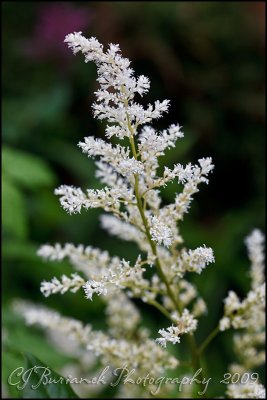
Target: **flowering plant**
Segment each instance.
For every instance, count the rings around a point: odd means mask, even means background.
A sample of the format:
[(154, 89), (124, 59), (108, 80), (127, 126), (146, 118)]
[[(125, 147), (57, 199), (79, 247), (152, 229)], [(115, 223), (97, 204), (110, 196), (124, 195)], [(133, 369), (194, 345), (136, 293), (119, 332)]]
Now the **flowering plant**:
[[(198, 372), (198, 379), (193, 379), (187, 387), (180, 391), (179, 396), (204, 395), (207, 381), (203, 375), (200, 358), (215, 334), (230, 328), (243, 330), (234, 338), (234, 347), (241, 362), (230, 366), (230, 374), (249, 374), (246, 382), (241, 381), (236, 384), (229, 380), (226, 393), (230, 398), (264, 398), (264, 388), (253, 376), (253, 369), (264, 362), (264, 352), (259, 348), (264, 342), (264, 303), (265, 289), (264, 276), (263, 235), (256, 229), (246, 240), (251, 262), (251, 290), (242, 302), (232, 290), (226, 298), (224, 315), (216, 328), (201, 345), (197, 345), (194, 335), (198, 322), (197, 318), (208, 310), (196, 287), (188, 279), (191, 273), (201, 274), (207, 266), (215, 261), (212, 249), (203, 245), (195, 249), (187, 249), (179, 230), (178, 223), (188, 211), (194, 194), (198, 192), (200, 183), (208, 183), (208, 176), (214, 167), (210, 157), (198, 159), (198, 164), (176, 165), (171, 169), (165, 166), (162, 176), (158, 175), (159, 158), (183, 136), (181, 126), (172, 124), (160, 133), (149, 124), (169, 110), (169, 100), (158, 101), (145, 107), (136, 101), (137, 95), (142, 96), (148, 92), (150, 85), (149, 79), (143, 75), (136, 77), (128, 59), (121, 56), (119, 45), (110, 44), (106, 52), (95, 37), (87, 39), (79, 32), (67, 35), (65, 41), (74, 53), (82, 52), (86, 61), (96, 63), (100, 89), (96, 91), (96, 102), (92, 105), (95, 118), (107, 121), (105, 132), (107, 139), (118, 138), (122, 144), (116, 144), (89, 136), (78, 144), (86, 155), (98, 159), (96, 175), (105, 186), (101, 189), (87, 189), (85, 193), (81, 188), (63, 185), (54, 191), (59, 196), (61, 205), (69, 214), (80, 213), (83, 208), (101, 208), (107, 213), (101, 216), (101, 224), (110, 234), (137, 244), (141, 252), (133, 264), (99, 249), (88, 246), (69, 244), (43, 245), (37, 253), (46, 260), (62, 260), (66, 257), (77, 271), (71, 275), (42, 282), (41, 291), (45, 296), (83, 289), (87, 299), (93, 300), (95, 295), (101, 295), (106, 302), (107, 332), (97, 331), (90, 325), (63, 316), (49, 309), (20, 302), (16, 304), (17, 311), (21, 313), (29, 324), (36, 324), (48, 330), (51, 338), (57, 345), (63, 346), (52, 331), (64, 334), (68, 349), (72, 346), (75, 352), (85, 349), (99, 357), (103, 363), (123, 370), (133, 368), (132, 379), (149, 374), (158, 378), (167, 369), (178, 369), (185, 363), (168, 352), (166, 345), (179, 343), (184, 335), (191, 356), (188, 365), (190, 375)], [(169, 320), (169, 324), (161, 328), (156, 339), (151, 338), (156, 334), (141, 326), (141, 316), (132, 298), (137, 298), (154, 307)], [(170, 381), (161, 387), (154, 378), (145, 385), (121, 385), (116, 397), (130, 396), (145, 397), (159, 394), (171, 398), (173, 388)], [(162, 206), (160, 189), (174, 180), (183, 185), (183, 190), (177, 194), (173, 203)], [(87, 365), (86, 359), (80, 363)]]

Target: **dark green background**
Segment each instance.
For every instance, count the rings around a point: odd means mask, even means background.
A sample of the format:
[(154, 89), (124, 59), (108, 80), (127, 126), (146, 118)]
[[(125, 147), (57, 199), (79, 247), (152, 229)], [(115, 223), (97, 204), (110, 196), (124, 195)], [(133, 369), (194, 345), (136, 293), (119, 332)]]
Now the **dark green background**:
[[(36, 256), (36, 249), (43, 243), (70, 242), (96, 246), (130, 259), (136, 258), (137, 248), (132, 244), (110, 237), (98, 227), (99, 210), (90, 210), (79, 215), (69, 216), (60, 207), (53, 190), (60, 184), (70, 184), (88, 188), (100, 187), (94, 176), (94, 164), (77, 148), (77, 143), (88, 135), (104, 137), (104, 125), (93, 119), (91, 107), (97, 87), (95, 66), (84, 63), (81, 55), (74, 57), (63, 42), (65, 34), (82, 30), (85, 37), (95, 36), (103, 43), (119, 43), (123, 54), (130, 59), (137, 74), (147, 75), (151, 81), (151, 90), (144, 100), (148, 103), (156, 100), (171, 99), (170, 113), (155, 125), (160, 129), (177, 122), (183, 126), (185, 138), (161, 160), (162, 164), (196, 162), (199, 157), (211, 156), (216, 166), (208, 186), (203, 184), (192, 205), (191, 211), (179, 226), (188, 246), (193, 248), (205, 244), (214, 248), (216, 264), (209, 266), (201, 276), (191, 277), (209, 306), (209, 315), (200, 319), (196, 341), (201, 342), (216, 324), (222, 313), (222, 300), (231, 288), (243, 297), (249, 287), (248, 271), (249, 265), (243, 239), (256, 226), (264, 231), (265, 165), (264, 107), (265, 103), (264, 2), (63, 2), (13, 2), (3, 1), (2, 6), (2, 50), (3, 54), (2, 75), (3, 101), (2, 105), (3, 159), (2, 167), (3, 271), (4, 336), (8, 341), (3, 353), (4, 361), (3, 376), (4, 380), (13, 367), (21, 364), (20, 351), (29, 351), (57, 370), (65, 360), (46, 343), (39, 331), (27, 328), (11, 312), (9, 305), (13, 298), (24, 298), (53, 307), (63, 313), (93, 324), (98, 328), (102, 326), (103, 303), (97, 297), (91, 304), (82, 293), (43, 298), (39, 290), (40, 281), (72, 271), (68, 264), (44, 263)], [(213, 378), (209, 395), (223, 395), (224, 386), (217, 384), (234, 357), (231, 346), (231, 333), (227, 332), (216, 339), (209, 347), (206, 361)], [(155, 332), (167, 323), (149, 308), (138, 303), (143, 314), (145, 323)], [(174, 183), (162, 192), (164, 203), (171, 201), (177, 188)]]

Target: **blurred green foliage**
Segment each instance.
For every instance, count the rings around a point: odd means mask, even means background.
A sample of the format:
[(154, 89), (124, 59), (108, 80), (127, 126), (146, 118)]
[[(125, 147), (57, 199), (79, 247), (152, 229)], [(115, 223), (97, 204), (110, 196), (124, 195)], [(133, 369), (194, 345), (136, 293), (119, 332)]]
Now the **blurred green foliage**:
[[(9, 306), (12, 299), (22, 297), (51, 307), (101, 328), (99, 314), (104, 308), (99, 298), (90, 303), (81, 294), (60, 296), (44, 299), (39, 292), (40, 281), (72, 271), (67, 263), (46, 265), (35, 254), (41, 243), (70, 242), (96, 246), (130, 259), (134, 258), (137, 249), (134, 245), (108, 236), (98, 225), (99, 210), (93, 210), (69, 217), (59, 206), (58, 200), (53, 194), (53, 188), (62, 183), (88, 187), (100, 187), (94, 176), (94, 164), (82, 154), (76, 145), (83, 137), (92, 134), (103, 138), (104, 125), (92, 119), (90, 107), (97, 87), (95, 66), (85, 65), (81, 57), (75, 59), (62, 43), (66, 33), (82, 30), (86, 36), (95, 36), (104, 43), (119, 43), (124, 55), (129, 57), (137, 74), (147, 74), (151, 80), (151, 91), (146, 97), (146, 102), (167, 98), (171, 100), (170, 112), (164, 120), (157, 121), (159, 129), (177, 121), (183, 126), (185, 138), (162, 159), (161, 167), (178, 162), (196, 161), (199, 157), (212, 156), (215, 166), (209, 185), (201, 188), (186, 219), (181, 224), (181, 231), (188, 247), (196, 247), (204, 243), (214, 248), (216, 264), (210, 267), (200, 276), (192, 277), (209, 306), (209, 315), (201, 318), (196, 341), (202, 341), (216, 324), (222, 312), (222, 299), (230, 288), (243, 295), (249, 287), (248, 272), (249, 263), (243, 242), (245, 236), (255, 227), (264, 229), (265, 170), (264, 133), (264, 33), (265, 27), (264, 2), (143, 2), (49, 2), (3, 1), (2, 5), (3, 61), (2, 77), (3, 89), (2, 111), (3, 121), (2, 180), (4, 329), (11, 342), (4, 349), (3, 382), (14, 367), (22, 364), (21, 351), (30, 351), (54, 368), (64, 365), (65, 357), (58, 357), (38, 330), (27, 329), (12, 313)], [(214, 376), (209, 395), (218, 395), (218, 382), (233, 358), (231, 347), (231, 333), (218, 337), (209, 347), (206, 362)], [(160, 323), (166, 323), (149, 308), (138, 303), (148, 323), (156, 333)], [(174, 183), (162, 191), (164, 202), (171, 201), (178, 187)], [(7, 386), (13, 396), (20, 396)]]

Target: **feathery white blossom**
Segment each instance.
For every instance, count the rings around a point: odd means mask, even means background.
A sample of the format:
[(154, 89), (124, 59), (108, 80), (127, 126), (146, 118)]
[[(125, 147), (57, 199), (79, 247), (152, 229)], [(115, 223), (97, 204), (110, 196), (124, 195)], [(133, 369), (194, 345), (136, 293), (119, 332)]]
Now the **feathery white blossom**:
[(137, 331), (136, 334), (141, 340), (133, 342), (124, 338), (117, 339), (110, 336), (99, 331), (93, 330), (91, 326), (82, 324), (81, 322), (70, 318), (62, 317), (59, 313), (52, 311), (45, 307), (35, 306), (27, 302), (19, 301), (14, 304), (15, 311), (25, 318), (27, 324), (39, 326), (46, 330), (59, 332), (75, 341), (81, 346), (93, 352), (102, 359), (104, 365), (112, 365), (120, 368), (124, 365), (129, 365), (144, 372), (150, 371), (152, 375), (161, 375), (165, 369), (172, 369), (176, 368), (179, 362), (176, 358), (170, 355), (163, 349), (159, 348), (155, 342), (148, 337), (148, 332), (141, 331)]
[(84, 273), (87, 278), (91, 278), (95, 279), (101, 275), (103, 271), (107, 270), (109, 265), (119, 265), (120, 261), (119, 257), (111, 257), (107, 251), (102, 251), (96, 248), (89, 246), (86, 247), (82, 245), (75, 246), (75, 244), (67, 243), (62, 247), (58, 242), (54, 246), (46, 244), (40, 247), (37, 254), (45, 260), (57, 261), (61, 261), (66, 258), (68, 259), (75, 269)]
[(170, 342), (174, 344), (180, 343), (180, 335), (195, 331), (196, 330), (197, 324), (197, 320), (190, 314), (188, 309), (185, 309), (180, 317), (177, 312), (172, 313), (172, 318), (175, 322), (176, 326), (173, 325), (167, 328), (167, 330), (161, 329), (158, 331), (162, 337), (156, 339), (156, 342), (162, 346), (162, 347), (166, 347), (167, 342)]
[(266, 356), (265, 353), (265, 330), (257, 329), (259, 330), (240, 332), (239, 334), (235, 334), (233, 338), (234, 346), (235, 351), (238, 356), (239, 360), (244, 367), (246, 371), (251, 370), (264, 364)]
[(197, 327), (197, 321), (192, 314), (191, 315), (189, 311), (186, 307), (180, 316), (177, 312), (173, 312), (171, 315), (173, 319), (179, 328), (181, 333), (187, 333), (195, 331)]
[(103, 183), (112, 188), (119, 188), (124, 191), (130, 191), (132, 194), (132, 190), (129, 186), (128, 183), (125, 178), (121, 176), (118, 172), (114, 170), (114, 168), (104, 162), (100, 161), (96, 161), (95, 163), (97, 168), (95, 174), (96, 177), (99, 178), (100, 182)]
[(220, 331), (224, 331), (230, 328), (231, 326), (231, 321), (229, 317), (223, 317), (219, 322), (219, 327)]
[(200, 297), (196, 300), (196, 301), (193, 306), (192, 313), (195, 317), (198, 317), (202, 315), (207, 313), (207, 306), (204, 300)]
[(264, 282), (265, 278), (264, 275), (264, 271), (265, 267), (264, 262), (265, 257), (264, 254), (264, 245), (265, 237), (259, 229), (256, 229), (244, 240), (248, 250), (248, 256), (251, 262), (251, 267), (250, 272), (252, 280), (252, 288), (255, 288)]
[[(66, 244), (44, 245), (37, 252), (43, 259), (60, 261), (67, 258), (75, 269), (82, 272), (85, 279), (74, 273), (69, 277), (62, 275), (61, 280), (55, 277), (49, 282), (41, 282), (41, 292), (46, 296), (57, 293), (74, 292), (83, 287), (87, 299), (92, 300), (94, 294), (105, 296), (108, 328), (106, 332), (96, 331), (90, 326), (42, 307), (37, 307), (21, 301), (16, 303), (16, 311), (23, 316), (28, 324), (40, 326), (49, 332), (50, 337), (55, 333), (73, 341), (79, 351), (93, 352), (104, 364), (119, 367), (129, 364), (134, 370), (134, 377), (142, 374), (161, 375), (166, 368), (174, 369), (180, 363), (164, 349), (168, 342), (179, 343), (182, 334), (193, 334), (197, 327), (197, 317), (206, 311), (206, 305), (193, 284), (184, 279), (185, 272), (201, 273), (206, 266), (214, 262), (213, 250), (204, 245), (193, 250), (178, 247), (183, 241), (177, 223), (188, 211), (194, 194), (198, 192), (200, 183), (208, 183), (208, 176), (214, 167), (211, 157), (198, 159), (198, 164), (176, 164), (172, 167), (165, 166), (162, 174), (158, 176), (159, 158), (183, 136), (180, 125), (173, 124), (163, 131), (157, 131), (148, 123), (159, 118), (169, 109), (169, 100), (156, 101), (146, 106), (139, 104), (135, 99), (147, 93), (150, 87), (150, 80), (142, 75), (136, 77), (128, 59), (121, 56), (119, 45), (110, 43), (106, 50), (96, 38), (85, 39), (79, 31), (66, 36), (65, 41), (75, 54), (81, 51), (86, 61), (96, 63), (99, 87), (95, 92), (96, 100), (92, 106), (94, 117), (100, 120), (106, 120), (105, 135), (107, 139), (114, 137), (125, 140), (123, 145), (113, 145), (107, 141), (89, 136), (77, 144), (87, 156), (96, 158), (96, 175), (105, 186), (101, 189), (88, 189), (84, 191), (73, 186), (62, 185), (54, 191), (60, 198), (60, 205), (70, 214), (80, 213), (82, 209), (100, 208), (113, 215), (101, 215), (102, 228), (121, 239), (134, 241), (142, 252), (133, 263), (89, 246)], [(234, 348), (240, 361), (229, 367), (243, 373), (261, 365), (265, 359), (261, 347), (264, 342), (265, 312), (265, 293), (263, 235), (256, 229), (246, 240), (251, 264), (250, 274), (252, 280), (251, 289), (243, 301), (231, 290), (224, 302), (224, 314), (218, 325), (221, 331), (231, 328), (244, 330), (234, 336)], [(152, 341), (148, 328), (139, 328), (140, 314), (131, 298), (137, 298), (164, 311), (172, 322), (172, 326), (159, 330), (160, 337)], [(227, 385), (227, 395), (232, 398), (264, 398), (265, 390), (261, 384), (249, 382), (245, 384)], [(184, 187), (176, 196), (173, 203), (161, 206), (160, 188), (175, 180)], [(151, 274), (146, 274), (146, 268), (156, 265)], [(179, 302), (179, 313), (175, 299)]]
[(173, 326), (168, 327), (167, 330), (163, 329), (161, 329), (157, 332), (163, 337), (159, 338), (156, 338), (156, 342), (162, 346), (162, 347), (166, 347), (167, 342), (171, 342), (173, 344), (180, 343), (180, 335), (181, 333), (179, 328), (175, 326), (171, 325)]
[(138, 310), (134, 304), (127, 296), (124, 292), (118, 292), (110, 296), (108, 296), (106, 310), (107, 320), (109, 328), (109, 331), (113, 337), (119, 338), (125, 336), (125, 335), (130, 336), (131, 332), (133, 335), (136, 330), (141, 318), (140, 314)]
[[(193, 194), (197, 192), (199, 183), (208, 183), (207, 175), (214, 169), (211, 158), (198, 159), (199, 165), (188, 164), (184, 166), (178, 163), (172, 168), (164, 167), (163, 176), (157, 176), (158, 159), (183, 136), (180, 125), (171, 124), (166, 130), (158, 132), (148, 124), (153, 120), (161, 117), (169, 109), (169, 100), (156, 101), (144, 107), (136, 101), (136, 96), (143, 96), (150, 88), (150, 80), (143, 75), (136, 77), (128, 59), (122, 57), (118, 45), (110, 44), (107, 49), (94, 37), (86, 40), (79, 31), (66, 36), (65, 41), (75, 54), (80, 51), (87, 61), (96, 63), (99, 87), (95, 92), (96, 100), (92, 106), (94, 117), (109, 123), (105, 128), (106, 138), (125, 139), (126, 145), (113, 145), (107, 141), (89, 136), (78, 144), (84, 154), (97, 159), (96, 175), (105, 186), (101, 189), (83, 189), (72, 186), (62, 185), (54, 191), (60, 198), (60, 205), (70, 214), (80, 213), (83, 208), (100, 208), (113, 215), (103, 215), (100, 220), (104, 229), (122, 239), (134, 241), (145, 255), (139, 255), (134, 264), (118, 257), (112, 257), (106, 252), (88, 246), (68, 244), (44, 245), (37, 252), (44, 259), (61, 261), (66, 257), (76, 270), (83, 272), (85, 279), (74, 273), (69, 278), (63, 274), (62, 279), (53, 278), (50, 282), (42, 281), (41, 290), (45, 296), (56, 293), (64, 293), (68, 290), (75, 291), (83, 287), (87, 299), (92, 300), (94, 294), (105, 296), (109, 328), (108, 333), (93, 331), (91, 327), (42, 309), (38, 317), (37, 309), (22, 306), (21, 311), (28, 322), (39, 324), (44, 328), (57, 330), (67, 335), (74, 335), (77, 341), (100, 357), (103, 362), (119, 366), (126, 363), (139, 370), (159, 374), (166, 368), (175, 368), (179, 362), (156, 344), (160, 343), (165, 348), (167, 342), (179, 343), (181, 334), (191, 334), (197, 327), (195, 316), (205, 311), (205, 303), (198, 295), (193, 285), (177, 277), (187, 271), (201, 272), (206, 265), (214, 261), (213, 251), (205, 246), (192, 250), (179, 252), (176, 246), (183, 242), (176, 222), (188, 211)], [(151, 305), (160, 297), (164, 306), (169, 310), (175, 325), (159, 331), (162, 337), (152, 341), (144, 330), (138, 328), (140, 315), (131, 301), (131, 297), (139, 298)], [(175, 179), (184, 186), (184, 190), (176, 196), (174, 203), (161, 207), (160, 187)], [(153, 271), (151, 277), (144, 275), (147, 267), (156, 263), (161, 263), (166, 282)], [(183, 310), (180, 314), (175, 313), (173, 302), (168, 290), (177, 291)], [(170, 281), (170, 287), (165, 286)]]
[(173, 270), (179, 275), (177, 276), (182, 276), (186, 271), (193, 272), (200, 274), (205, 267), (209, 264), (215, 261), (212, 249), (205, 246), (199, 247), (193, 250), (188, 250), (182, 249), (180, 254), (175, 265), (173, 265)]
[(142, 232), (135, 226), (126, 222), (122, 221), (118, 218), (110, 215), (101, 215), (100, 218), (101, 226), (112, 235), (117, 237), (123, 240), (132, 241), (136, 242), (141, 250), (145, 251), (149, 251), (149, 245), (146, 237), (144, 233)]
[(252, 289), (248, 292), (247, 296), (241, 301), (234, 291), (229, 291), (228, 296), (225, 298), (224, 315), (220, 322), (220, 329), (224, 330), (233, 326), (234, 329), (245, 328), (250, 331), (250, 333), (256, 332), (265, 326), (265, 290), (264, 267), (264, 260), (263, 247), (264, 235), (258, 230), (254, 230), (245, 240), (248, 249), (248, 253), (251, 263), (250, 271), (251, 279), (251, 285)]
[[(229, 369), (232, 374), (237, 373), (241, 375), (249, 372), (265, 363), (265, 290), (264, 267), (264, 258), (263, 249), (264, 235), (258, 230), (254, 230), (245, 240), (251, 265), (250, 269), (251, 283), (251, 289), (247, 294), (245, 298), (241, 301), (235, 292), (230, 291), (224, 301), (224, 314), (219, 323), (219, 327), (221, 331), (231, 328), (238, 329), (238, 333), (233, 336), (234, 350), (238, 361), (230, 365)], [(265, 398), (265, 388), (259, 383), (252, 380), (245, 383), (239, 382), (235, 384), (228, 384), (226, 394), (231, 398)]]
[(60, 201), (61, 205), (65, 211), (66, 211), (71, 214), (74, 213), (80, 213), (82, 208), (83, 207), (88, 208), (90, 207), (89, 202), (86, 195), (85, 194), (81, 189), (82, 188), (76, 188), (72, 186), (62, 185), (53, 192), (57, 195), (61, 196)]
[(162, 155), (164, 155), (165, 150), (175, 146), (175, 142), (176, 142), (178, 138), (182, 138), (183, 134), (179, 125), (172, 124), (168, 129), (161, 132), (157, 134), (152, 126), (146, 125), (142, 128), (138, 141), (138, 149), (140, 153), (141, 158), (144, 163), (146, 170), (150, 172), (150, 176), (154, 178), (158, 164), (157, 158)]
[(170, 181), (175, 180), (173, 179), (178, 178), (178, 182), (183, 183), (183, 184), (187, 182), (196, 187), (202, 182), (207, 183), (209, 182), (206, 176), (213, 170), (214, 166), (212, 163), (212, 159), (210, 157), (206, 158), (198, 159), (200, 166), (189, 163), (184, 167), (180, 164), (176, 164), (173, 169), (171, 169), (165, 166), (164, 168), (163, 177), (159, 178), (154, 182), (153, 186), (157, 187), (164, 186)]
[(84, 290), (86, 295), (86, 298), (92, 300), (92, 296), (95, 292), (96, 293), (99, 295), (101, 294), (105, 296), (107, 294), (107, 290), (103, 282), (98, 282), (91, 280), (89, 280), (91, 281), (87, 281), (85, 285), (83, 287)]
[(119, 210), (121, 203), (132, 201), (132, 193), (128, 190), (123, 190), (120, 188), (115, 189), (106, 187), (103, 189), (87, 189), (87, 194), (84, 193), (80, 188), (76, 188), (72, 186), (62, 185), (58, 188), (54, 190), (55, 194), (61, 196), (60, 199), (61, 206), (70, 214), (76, 213), (80, 213), (83, 206), (85, 209), (92, 208), (103, 208), (104, 210), (109, 212)]
[(178, 283), (178, 287), (180, 295), (180, 297), (179, 295), (180, 300), (184, 306), (187, 306), (192, 300), (196, 298), (198, 294), (196, 289), (194, 285), (186, 280), (184, 279), (179, 279)]
[(260, 384), (253, 382), (249, 382), (244, 384), (240, 383), (232, 384), (228, 385), (227, 390), (227, 396), (231, 399), (241, 399), (245, 398), (250, 399), (265, 399), (266, 397), (266, 392), (265, 387), (261, 384)]
[(146, 270), (140, 266), (140, 258), (138, 258), (134, 266), (132, 268), (129, 263), (123, 259), (118, 263), (113, 264), (109, 264), (109, 268), (102, 271), (97, 279), (88, 281), (84, 286), (85, 293), (87, 298), (91, 300), (93, 293), (102, 294), (105, 296), (108, 292), (124, 288), (130, 288), (133, 294), (141, 293), (140, 288), (149, 288), (149, 282), (143, 278), (143, 272)]
[(160, 118), (164, 112), (168, 110), (169, 100), (156, 101), (153, 107), (150, 103), (146, 109), (133, 101), (135, 93), (142, 95), (148, 91), (149, 87), (149, 79), (142, 75), (137, 78), (133, 77), (133, 71), (130, 67), (130, 63), (127, 58), (123, 58), (120, 54), (120, 49), (118, 45), (110, 44), (108, 50), (104, 53), (103, 46), (96, 38), (85, 39), (79, 31), (66, 36), (65, 41), (75, 54), (80, 51), (85, 55), (85, 62), (92, 61), (96, 63), (100, 88), (96, 93), (97, 101), (93, 106), (94, 113), (95, 117), (101, 120), (106, 118), (108, 122), (116, 124), (113, 126), (109, 126), (107, 133), (108, 137), (115, 135), (121, 139), (125, 136), (129, 136), (133, 133), (129, 128), (128, 123), (135, 126), (141, 125), (149, 122), (153, 119)]
[(260, 326), (264, 318), (265, 304), (265, 283), (260, 286), (254, 290), (249, 291), (246, 298), (242, 302), (238, 297), (233, 291), (230, 291), (224, 301), (225, 304), (224, 309), (224, 316), (230, 319), (231, 325), (234, 329), (245, 328)]
[(151, 237), (153, 241), (155, 241), (158, 245), (162, 244), (167, 247), (168, 247), (172, 244), (173, 240), (173, 238), (171, 230), (156, 216), (152, 216), (150, 220), (151, 226), (151, 230), (150, 228), (151, 233)]
[(120, 173), (124, 176), (127, 176), (137, 174), (141, 175), (144, 171), (144, 167), (142, 163), (141, 162), (136, 160), (133, 158), (130, 159), (122, 160), (119, 165), (119, 169)]
[(121, 175), (126, 176), (133, 174), (143, 174), (144, 168), (142, 162), (138, 161), (134, 158), (129, 158), (129, 150), (117, 144), (114, 148), (110, 143), (105, 142), (101, 139), (96, 139), (91, 136), (84, 138), (84, 142), (79, 142), (78, 146), (81, 147), (82, 151), (90, 157), (95, 157), (99, 156), (101, 161), (106, 163), (110, 165)]
[(49, 295), (59, 293), (63, 294), (68, 291), (70, 291), (74, 293), (78, 290), (84, 285), (85, 281), (82, 277), (75, 273), (73, 273), (70, 278), (65, 275), (62, 275), (61, 280), (61, 281), (55, 277), (50, 281), (52, 282), (42, 281), (41, 286), (40, 290), (45, 297), (51, 296)]
[(110, 143), (108, 143), (103, 140), (99, 138), (94, 138), (93, 136), (89, 136), (84, 138), (84, 142), (79, 142), (78, 145), (82, 150), (82, 152), (87, 154), (90, 157), (94, 157), (99, 156), (101, 159), (101, 161), (108, 163), (114, 166), (114, 167), (121, 161), (129, 158), (129, 149), (119, 145), (114, 146)]
[(90, 339), (91, 331), (92, 333), (91, 325), (83, 325), (80, 321), (70, 318), (64, 317), (57, 312), (51, 310), (46, 307), (42, 306), (37, 306), (30, 303), (30, 302), (20, 300), (13, 303), (14, 310), (21, 316), (25, 319), (28, 325), (36, 325), (42, 327), (43, 329), (54, 330), (59, 332), (64, 335), (66, 335), (70, 338), (77, 342), (81, 346), (86, 346)]

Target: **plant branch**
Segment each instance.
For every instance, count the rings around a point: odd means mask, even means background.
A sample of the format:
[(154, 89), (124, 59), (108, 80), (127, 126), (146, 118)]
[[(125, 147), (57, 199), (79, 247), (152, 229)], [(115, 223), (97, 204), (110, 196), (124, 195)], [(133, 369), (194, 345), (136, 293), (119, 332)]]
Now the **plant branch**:
[[(181, 315), (183, 311), (183, 307), (179, 301), (175, 296), (166, 277), (164, 273), (157, 253), (157, 249), (156, 245), (152, 240), (148, 224), (144, 211), (141, 197), (139, 191), (139, 181), (138, 174), (135, 174), (135, 184), (134, 189), (137, 202), (137, 206), (145, 229), (147, 238), (149, 242), (153, 254), (156, 258), (155, 261), (155, 265), (157, 269), (159, 275), (166, 287), (169, 296), (179, 313)], [(201, 369), (200, 362), (199, 354), (197, 346), (195, 339), (193, 335), (189, 334), (185, 336), (188, 344), (191, 351), (192, 359), (192, 366), (195, 371)], [(134, 157), (137, 159), (137, 154), (135, 146), (134, 137), (134, 133), (127, 114), (126, 112), (127, 117), (128, 127), (131, 134), (129, 138), (132, 152)], [(199, 375), (201, 380), (203, 380), (202, 374), (202, 370)]]
[(207, 337), (199, 347), (198, 353), (201, 354), (206, 348), (214, 338), (220, 331), (219, 326), (216, 326), (216, 327)]

